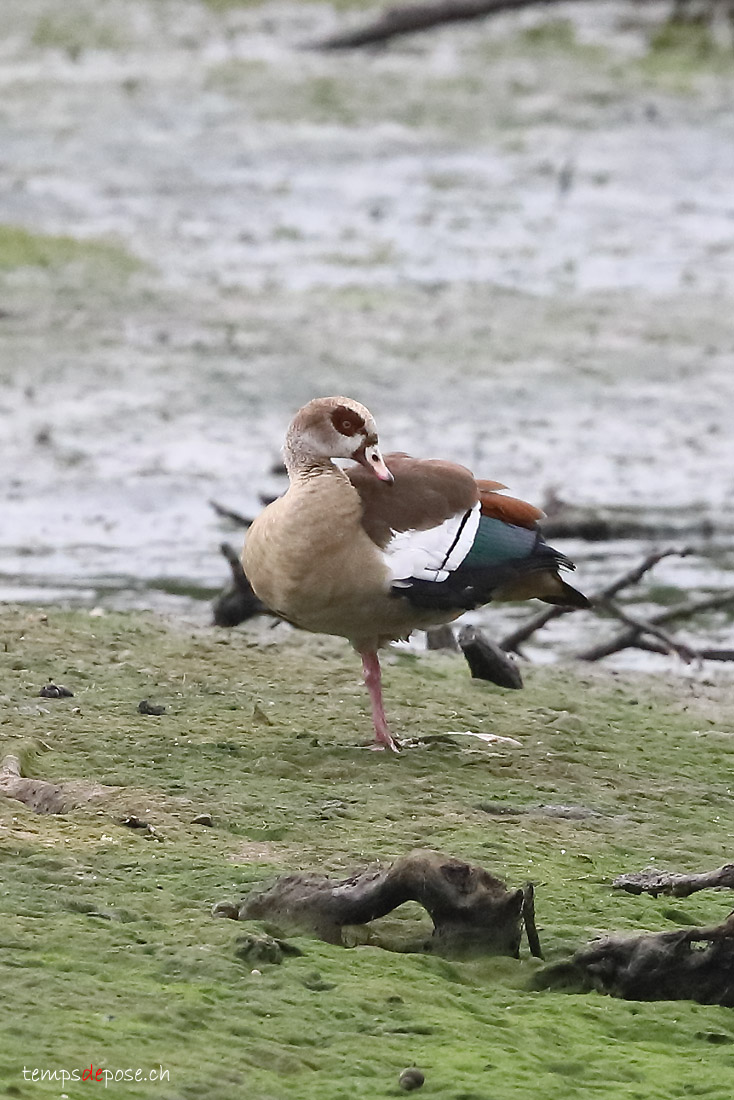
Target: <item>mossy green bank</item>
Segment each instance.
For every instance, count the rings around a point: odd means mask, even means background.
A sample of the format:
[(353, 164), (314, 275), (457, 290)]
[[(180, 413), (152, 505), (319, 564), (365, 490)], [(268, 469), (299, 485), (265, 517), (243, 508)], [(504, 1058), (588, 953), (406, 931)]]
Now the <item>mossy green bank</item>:
[[(601, 929), (664, 929), (721, 919), (728, 901), (715, 893), (678, 901), (617, 895), (609, 886), (615, 874), (651, 864), (683, 870), (708, 868), (731, 858), (734, 823), (730, 781), (734, 734), (727, 684), (614, 675), (599, 669), (559, 667), (528, 670), (526, 689), (512, 693), (471, 681), (461, 657), (397, 655), (386, 663), (386, 695), (397, 733), (404, 737), (463, 730), (513, 736), (521, 748), (438, 742), (394, 755), (368, 751), (369, 719), (357, 661), (344, 644), (276, 629), (270, 636), (168, 625), (148, 616), (8, 608), (0, 619), (1, 753), (33, 741), (40, 746), (32, 770), (47, 780), (85, 779), (119, 788), (62, 816), (39, 816), (10, 798), (0, 798), (3, 940), (0, 1075), (5, 1096), (86, 1096), (89, 1083), (26, 1083), (22, 1069), (165, 1067), (169, 1081), (115, 1084), (115, 1096), (265, 1100), (397, 1097), (399, 1070), (415, 1062), (427, 1075), (422, 1095), (450, 1100), (625, 1098), (724, 1097), (734, 1066), (734, 1020), (728, 1010), (685, 1003), (634, 1004), (601, 997), (530, 991), (536, 964), (528, 958), (457, 962), (383, 951), (372, 942), (346, 950), (299, 937), (302, 954), (256, 972), (236, 953), (244, 925), (210, 917), (212, 903), (240, 897), (252, 884), (295, 869), (341, 872), (427, 845), (481, 864), (514, 886), (535, 881), (539, 930), (548, 960), (558, 960)], [(518, 808), (574, 803), (596, 813), (577, 820), (518, 813), (497, 816), (479, 808), (490, 801)], [(73, 699), (40, 699), (37, 691), (49, 677), (74, 691)], [(414, 906), (388, 920), (396, 932), (427, 918)], [(142, 698), (167, 707), (160, 718), (137, 713)], [(120, 824), (130, 812), (153, 825), (153, 833)], [(203, 812), (213, 815), (214, 828), (191, 823)]]

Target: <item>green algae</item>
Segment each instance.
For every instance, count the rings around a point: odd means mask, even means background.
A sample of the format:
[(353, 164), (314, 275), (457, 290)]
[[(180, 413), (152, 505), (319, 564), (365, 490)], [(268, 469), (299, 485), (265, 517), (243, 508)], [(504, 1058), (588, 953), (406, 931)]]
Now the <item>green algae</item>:
[[(731, 731), (731, 702), (717, 687), (567, 668), (529, 670), (524, 692), (508, 693), (470, 681), (460, 657), (388, 658), (385, 676), (388, 707), (399, 735), (469, 729), (517, 737), (524, 747), (490, 752), (440, 742), (395, 756), (368, 752), (369, 724), (356, 660), (341, 642), (283, 633), (276, 644), (259, 644), (253, 635), (167, 626), (151, 617), (9, 608), (0, 618), (0, 681), (4, 693), (0, 732), (3, 753), (35, 741), (41, 751), (30, 761), (37, 775), (53, 781), (87, 779), (121, 786), (106, 799), (61, 816), (38, 817), (10, 798), (0, 799), (0, 857), (3, 863), (2, 1034), (0, 1078), (8, 1095), (59, 1096), (59, 1084), (24, 1084), (25, 1067), (165, 1067), (169, 1083), (126, 1083), (116, 1094), (133, 1097), (339, 1098), (396, 1096), (399, 1070), (415, 1063), (426, 1073), (425, 1096), (489, 1100), (523, 1097), (719, 1097), (734, 1063), (734, 1023), (728, 1010), (686, 1003), (646, 1004), (530, 990), (537, 963), (526, 958), (456, 962), (380, 950), (369, 938), (349, 951), (299, 937), (301, 954), (253, 975), (236, 946), (247, 926), (210, 918), (211, 904), (240, 897), (250, 885), (286, 871), (315, 868), (335, 874), (424, 845), (479, 862), (514, 885), (534, 879), (541, 938), (549, 961), (557, 961), (600, 929), (663, 929), (721, 919), (727, 905), (716, 895), (661, 901), (611, 893), (612, 876), (651, 863), (680, 869), (713, 866), (730, 857), (734, 828), (727, 737), (704, 736), (707, 730)], [(478, 807), (490, 800), (518, 808), (560, 803), (584, 805), (599, 815), (578, 821), (519, 813), (494, 816)], [(40, 700), (37, 691), (49, 676), (76, 692), (71, 700)], [(408, 933), (422, 922), (414, 906), (387, 920), (387, 930)], [(153, 824), (155, 834), (124, 828), (119, 820), (131, 811)], [(145, 696), (167, 705), (162, 717), (140, 716), (136, 704)], [(213, 829), (190, 823), (201, 811), (213, 814)], [(66, 1082), (72, 1100), (86, 1091)]]
[(34, 47), (41, 49), (63, 50), (72, 60), (77, 60), (84, 50), (96, 50), (119, 51), (129, 47), (131, 38), (125, 27), (123, 22), (117, 22), (100, 14), (93, 6), (86, 10), (58, 11), (43, 13), (39, 18), (32, 32), (31, 42)]
[(717, 39), (710, 20), (705, 18), (696, 20), (679, 20), (671, 19), (663, 23), (652, 35), (648, 52), (642, 64), (647, 73), (673, 83), (706, 71), (723, 75), (734, 73), (734, 53), (730, 45), (724, 45)]
[(556, 125), (560, 109), (579, 131), (596, 130), (601, 113), (611, 123), (621, 106), (633, 104), (653, 89), (663, 95), (690, 98), (693, 92), (705, 92), (713, 80), (728, 87), (734, 68), (734, 52), (716, 43), (705, 26), (679, 31), (663, 22), (651, 34), (639, 57), (625, 56), (611, 41), (584, 41), (570, 19), (546, 19), (523, 29), (499, 26), (490, 20), (482, 33), (461, 41), (466, 63), (450, 75), (429, 63), (420, 68), (410, 65), (411, 48), (430, 55), (431, 35), (411, 36), (391, 42), (385, 55), (374, 56), (360, 51), (320, 55), (317, 67), (302, 64), (276, 71), (261, 59), (232, 58), (210, 65), (207, 71), (206, 88), (225, 94), (256, 120), (283, 123), (295, 122), (365, 129), (388, 122), (424, 135), (440, 133), (443, 140), (458, 148), (475, 141), (488, 145), (515, 142), (538, 126)]
[(122, 274), (129, 274), (143, 265), (121, 247), (110, 242), (95, 240), (82, 240), (66, 235), (50, 235), (33, 233), (19, 226), (0, 225), (0, 271), (9, 271), (26, 267), (59, 270), (71, 264), (104, 268)]

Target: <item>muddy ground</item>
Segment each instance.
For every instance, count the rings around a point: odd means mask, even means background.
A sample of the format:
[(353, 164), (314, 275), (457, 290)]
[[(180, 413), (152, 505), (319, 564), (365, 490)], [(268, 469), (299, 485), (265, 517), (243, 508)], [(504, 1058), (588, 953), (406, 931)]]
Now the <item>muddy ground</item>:
[[(661, 31), (664, 9), (568, 5), (407, 38), (382, 51), (329, 56), (299, 47), (364, 13), (314, 4), (72, 3), (8, 0), (3, 9), (0, 115), (0, 364), (3, 459), (0, 591), (6, 598), (162, 608), (206, 620), (208, 599), (225, 577), (216, 547), (223, 536), (238, 541), (207, 505), (213, 497), (249, 514), (259, 508), (258, 492), (279, 489), (268, 473), (292, 409), (313, 394), (346, 391), (373, 407), (386, 447), (454, 457), (539, 502), (550, 487), (580, 505), (625, 506), (693, 532), (698, 556), (659, 567), (656, 586), (687, 591), (731, 586), (732, 435), (734, 230), (734, 70), (723, 27)], [(630, 540), (600, 546), (569, 545), (587, 589), (637, 558), (646, 547)], [(706, 636), (728, 641), (732, 628), (716, 618), (702, 625)], [(714, 537), (701, 539), (700, 522), (714, 523)]]

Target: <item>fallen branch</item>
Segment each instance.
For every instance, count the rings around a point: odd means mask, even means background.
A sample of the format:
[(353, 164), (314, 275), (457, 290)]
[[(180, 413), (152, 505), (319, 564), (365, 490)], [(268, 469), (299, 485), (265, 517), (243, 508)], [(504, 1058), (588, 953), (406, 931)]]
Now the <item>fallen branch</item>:
[(648, 541), (688, 537), (707, 538), (715, 533), (716, 527), (708, 517), (703, 517), (697, 522), (691, 520), (685, 524), (674, 524), (661, 517), (650, 519), (620, 509), (601, 511), (591, 508), (564, 507), (541, 522), (543, 533), (548, 540), (572, 538), (590, 542), (600, 542), (618, 539), (635, 539)]
[(643, 634), (648, 634), (658, 639), (664, 651), (677, 656), (686, 663), (691, 663), (696, 657), (695, 651), (684, 643), (680, 643), (668, 632), (648, 621), (631, 615), (618, 606), (613, 600), (607, 599), (599, 602), (602, 607), (628, 626)]
[(434, 0), (424, 3), (414, 3), (387, 8), (375, 21), (349, 31), (339, 32), (313, 44), (312, 48), (327, 50), (357, 48), (384, 42), (397, 36), (429, 29), (442, 24), (473, 20), (505, 11), (518, 10), (541, 3), (546, 6), (554, 0)]
[(247, 517), (236, 511), (213, 500), (209, 500), (209, 504), (218, 516), (227, 520), (238, 526), (249, 528), (254, 522), (252, 518)]
[[(690, 547), (676, 548), (669, 547), (664, 549), (652, 551), (637, 565), (626, 571), (598, 592), (589, 597), (592, 604), (612, 598), (624, 589), (638, 583), (644, 575), (663, 559), (670, 556), (685, 557), (693, 551)], [(555, 606), (549, 606), (509, 634), (500, 641), (501, 648), (507, 651), (518, 651), (519, 646), (550, 621), (563, 615), (571, 613), (578, 609)]]
[[(717, 595), (690, 601), (660, 611), (650, 616), (645, 625), (656, 627), (664, 623), (685, 619), (710, 610), (717, 610), (734, 604), (734, 591), (728, 591)], [(598, 644), (576, 655), (578, 659), (593, 662), (635, 645), (642, 631), (640, 626), (634, 625), (627, 628), (606, 641)]]
[[(725, 649), (707, 647), (699, 648), (690, 648), (695, 660), (700, 661), (708, 660), (726, 662), (734, 662), (734, 649)], [(662, 654), (666, 654), (670, 651), (664, 644), (639, 636), (634, 643), (634, 647), (643, 650)]]
[(624, 874), (615, 878), (612, 884), (613, 888), (637, 895), (647, 893), (655, 897), (661, 894), (678, 897), (687, 897), (694, 893), (705, 889), (718, 888), (734, 889), (734, 864), (726, 864), (714, 870), (700, 873), (684, 874), (660, 871), (654, 868), (649, 868), (641, 872)]
[(297, 874), (278, 879), (271, 887), (251, 894), (237, 906), (227, 902), (215, 907), (214, 914), (242, 920), (266, 920), (278, 926), (309, 932), (330, 943), (343, 943), (342, 930), (345, 925), (363, 925), (389, 913), (407, 901), (417, 901), (427, 910), (434, 923), (433, 937), (419, 948), (450, 956), (478, 953), (518, 957), (523, 924), (526, 928), (532, 953), (541, 954), (535, 925), (532, 888), (508, 890), (503, 882), (478, 866), (429, 850), (414, 850), (385, 869), (369, 870), (337, 882), (317, 874)]
[[(575, 953), (571, 961), (546, 968), (537, 975), (535, 986), (542, 989), (562, 988), (586, 992), (593, 990), (632, 1000), (692, 1000), (702, 1003), (734, 1007), (734, 912), (721, 925), (638, 935), (617, 934), (600, 937)], [(706, 943), (704, 948), (692, 945)]]
[(35, 812), (41, 814), (63, 814), (76, 807), (105, 799), (119, 788), (82, 780), (74, 780), (56, 784), (41, 779), (23, 776), (27, 766), (26, 760), (36, 751), (33, 747), (26, 746), (16, 753), (7, 754), (0, 762), (0, 794), (22, 803)]
[(255, 594), (247, 578), (239, 557), (230, 545), (222, 542), (219, 550), (229, 563), (232, 573), (232, 582), (222, 592), (213, 603), (213, 619), (216, 626), (233, 627), (258, 614), (267, 613), (267, 610)]
[(534, 901), (535, 893), (534, 884), (529, 882), (525, 886), (523, 890), (522, 916), (530, 952), (533, 957), (544, 959), (535, 921), (535, 910)]

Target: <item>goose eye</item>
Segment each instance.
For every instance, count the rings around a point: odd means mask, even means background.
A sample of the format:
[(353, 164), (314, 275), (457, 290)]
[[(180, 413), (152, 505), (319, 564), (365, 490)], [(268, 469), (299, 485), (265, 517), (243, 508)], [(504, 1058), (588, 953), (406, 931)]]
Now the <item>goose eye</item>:
[(350, 431), (353, 427), (352, 423), (348, 420), (344, 420), (341, 424), (341, 428), (346, 432)]

